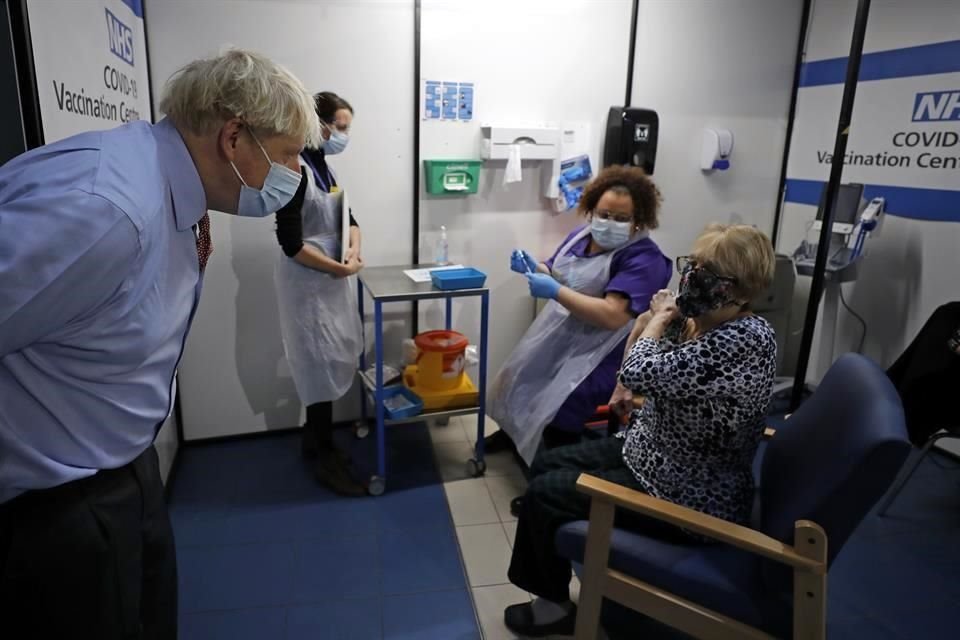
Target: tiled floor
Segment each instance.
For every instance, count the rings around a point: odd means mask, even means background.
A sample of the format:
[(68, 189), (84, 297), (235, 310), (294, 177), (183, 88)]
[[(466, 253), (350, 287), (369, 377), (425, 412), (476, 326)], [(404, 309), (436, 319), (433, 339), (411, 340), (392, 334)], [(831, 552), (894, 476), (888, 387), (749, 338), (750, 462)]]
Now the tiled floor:
[[(510, 513), (508, 502), (525, 491), (526, 481), (511, 452), (487, 455), (488, 470), (483, 478), (472, 478), (463, 462), (470, 456), (471, 448), (476, 439), (476, 419), (472, 417), (453, 418), (447, 426), (429, 425), (429, 433), (433, 442), (437, 464), (444, 481), (444, 488), (449, 504), (475, 605), (479, 616), (485, 640), (505, 640), (518, 638), (503, 625), (503, 611), (506, 606), (531, 598), (528, 594), (509, 583), (507, 573), (517, 521)], [(489, 419), (485, 426), (487, 435), (498, 427)], [(579, 584), (575, 577), (572, 592), (575, 598), (579, 591)]]
[[(470, 478), (466, 465), (476, 433), (475, 419), (462, 417), (442, 426), (405, 428), (391, 432), (388, 492), (378, 499), (341, 499), (319, 490), (299, 460), (295, 435), (197, 447), (183, 450), (171, 506), (177, 537), (181, 579), (182, 639), (309, 638), (465, 640), (482, 638), (495, 640), (515, 638), (502, 624), (503, 608), (530, 596), (507, 582), (506, 573), (517, 523), (509, 513), (509, 500), (523, 490), (525, 479), (510, 454), (488, 455), (488, 472), (484, 478)], [(934, 455), (925, 462), (884, 519), (871, 514), (848, 543), (831, 570), (829, 585), (829, 639), (902, 640), (954, 638), (960, 603), (960, 462)], [(643, 638), (662, 637), (648, 632)]]

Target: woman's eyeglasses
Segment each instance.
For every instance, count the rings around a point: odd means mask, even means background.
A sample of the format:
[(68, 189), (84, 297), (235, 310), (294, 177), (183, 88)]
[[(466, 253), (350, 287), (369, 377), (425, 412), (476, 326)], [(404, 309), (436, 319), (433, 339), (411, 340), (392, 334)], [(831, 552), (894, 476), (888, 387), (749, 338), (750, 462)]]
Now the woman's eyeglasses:
[(701, 265), (691, 256), (678, 256), (676, 259), (676, 268), (678, 273), (682, 275), (688, 270), (703, 270), (719, 280), (726, 281), (736, 285), (737, 280), (736, 278), (720, 275), (708, 267)]
[(343, 125), (338, 123), (334, 121), (335, 122), (324, 122), (328, 127), (337, 131), (341, 133), (348, 134), (350, 130), (351, 125)]
[(597, 209), (597, 210), (592, 211), (592, 215), (597, 218), (603, 220), (611, 220), (618, 223), (634, 223), (633, 215), (616, 212), (612, 212), (608, 210)]

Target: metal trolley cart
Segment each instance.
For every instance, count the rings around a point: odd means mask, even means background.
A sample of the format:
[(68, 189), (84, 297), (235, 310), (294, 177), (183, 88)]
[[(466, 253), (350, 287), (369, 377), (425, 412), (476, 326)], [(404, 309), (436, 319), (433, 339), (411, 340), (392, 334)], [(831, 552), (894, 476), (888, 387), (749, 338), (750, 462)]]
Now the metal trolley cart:
[[(377, 445), (377, 472), (369, 478), (368, 492), (372, 495), (381, 495), (386, 489), (386, 458), (385, 443), (387, 426), (420, 422), (431, 419), (441, 420), (463, 415), (477, 415), (477, 440), (473, 458), (467, 461), (469, 472), (475, 477), (485, 474), (484, 447), (488, 335), (489, 290), (485, 287), (456, 290), (442, 290), (434, 288), (432, 283), (416, 283), (403, 272), (409, 269), (419, 269), (423, 266), (387, 266), (364, 269), (359, 275), (359, 310), (361, 317), (365, 317), (365, 292), (371, 297), (374, 307), (375, 363), (374, 376), (368, 375), (365, 350), (360, 357), (360, 376), (365, 387), (361, 397), (362, 422), (357, 429), (357, 435), (362, 438), (367, 434), (368, 414), (368, 398), (372, 399), (374, 405)], [(383, 305), (387, 303), (408, 302), (443, 299), (446, 305), (445, 328), (451, 330), (453, 298), (479, 297), (481, 301), (481, 323), (479, 351), (478, 402), (476, 406), (437, 411), (427, 411), (413, 417), (391, 420), (386, 417), (384, 383)]]

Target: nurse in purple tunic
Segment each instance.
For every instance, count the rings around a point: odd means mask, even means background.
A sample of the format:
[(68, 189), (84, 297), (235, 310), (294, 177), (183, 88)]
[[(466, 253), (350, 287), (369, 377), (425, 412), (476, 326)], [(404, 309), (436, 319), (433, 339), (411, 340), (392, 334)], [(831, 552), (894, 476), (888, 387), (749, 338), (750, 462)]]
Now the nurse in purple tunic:
[[(549, 260), (539, 264), (525, 252), (514, 251), (510, 267), (528, 279), (532, 296), (549, 300), (492, 383), (487, 410), (529, 465), (542, 439), (548, 448), (579, 441), (585, 423), (600, 405), (606, 404), (613, 392), (626, 341), (635, 318), (646, 310), (653, 294), (667, 286), (671, 276), (671, 262), (648, 235), (658, 224), (660, 193), (640, 168), (615, 166), (603, 170), (585, 190), (579, 206), (588, 223), (572, 232)], [(495, 434), (485, 442), (495, 450), (503, 447), (503, 436)]]

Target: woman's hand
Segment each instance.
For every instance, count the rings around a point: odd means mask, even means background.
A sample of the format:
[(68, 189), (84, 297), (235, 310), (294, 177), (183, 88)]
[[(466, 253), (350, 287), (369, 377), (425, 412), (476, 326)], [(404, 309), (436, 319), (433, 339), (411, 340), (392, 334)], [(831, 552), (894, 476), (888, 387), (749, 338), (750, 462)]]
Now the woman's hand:
[(634, 410), (633, 395), (632, 391), (620, 383), (618, 383), (609, 402), (610, 409), (618, 416), (624, 416), (628, 415)]
[(358, 260), (362, 265), (362, 258), (361, 260), (359, 249), (355, 247), (351, 246), (347, 251), (345, 256), (344, 263), (348, 265), (351, 261)]
[(556, 299), (559, 293), (561, 286), (555, 279), (548, 275), (541, 273), (525, 274), (529, 284), (530, 293), (532, 297), (546, 299)]
[(354, 257), (341, 266), (341, 272), (337, 275), (342, 278), (354, 275), (360, 271), (363, 267), (363, 263), (361, 259), (357, 257)]
[(643, 313), (636, 318), (634, 326), (634, 331), (639, 335), (650, 321), (652, 317), (652, 313), (649, 309)]
[(658, 291), (651, 299), (650, 304), (650, 311), (654, 317), (665, 320), (672, 320), (679, 317), (679, 311), (676, 304), (676, 294), (672, 291), (666, 289)]
[(536, 273), (538, 264), (528, 253), (519, 249), (512, 251), (510, 266), (511, 270), (519, 274)]

